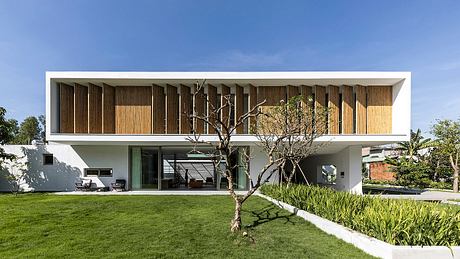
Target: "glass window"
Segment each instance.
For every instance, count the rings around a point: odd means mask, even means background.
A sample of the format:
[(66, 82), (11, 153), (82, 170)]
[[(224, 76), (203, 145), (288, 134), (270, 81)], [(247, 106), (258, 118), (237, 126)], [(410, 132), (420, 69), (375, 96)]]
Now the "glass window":
[(112, 175), (112, 169), (110, 168), (87, 168), (83, 171), (85, 171), (85, 176), (98, 177), (111, 177)]

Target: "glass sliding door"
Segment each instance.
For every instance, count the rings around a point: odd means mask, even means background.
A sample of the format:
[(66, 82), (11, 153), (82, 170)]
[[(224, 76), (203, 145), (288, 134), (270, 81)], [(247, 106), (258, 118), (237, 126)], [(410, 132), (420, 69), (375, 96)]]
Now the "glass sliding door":
[(158, 175), (159, 170), (158, 161), (158, 151), (156, 148), (148, 147), (131, 147), (131, 190), (152, 189), (158, 189)]
[(142, 181), (142, 167), (141, 152), (141, 148), (139, 147), (134, 147), (132, 148), (131, 149), (131, 189), (136, 190), (137, 190), (141, 189)]
[(156, 149), (152, 148), (141, 148), (142, 164), (142, 189), (158, 189), (158, 152)]

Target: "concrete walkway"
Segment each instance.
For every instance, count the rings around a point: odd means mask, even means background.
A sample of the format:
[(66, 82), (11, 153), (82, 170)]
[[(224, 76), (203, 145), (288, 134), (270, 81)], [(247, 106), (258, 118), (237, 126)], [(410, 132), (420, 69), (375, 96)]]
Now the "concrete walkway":
[(460, 200), (460, 193), (447, 192), (439, 191), (424, 191), (419, 194), (405, 194), (403, 195), (399, 194), (395, 194), (373, 195), (370, 196), (379, 196), (383, 198), (402, 199), (410, 199), (426, 201), (441, 201), (446, 202), (449, 200)]
[[(229, 195), (228, 191), (224, 190), (218, 191), (208, 191), (192, 190), (194, 191), (188, 190), (180, 190), (176, 191), (172, 190), (156, 191), (132, 191), (118, 192), (114, 191), (104, 192), (87, 192), (81, 191), (75, 192), (77, 191), (67, 192), (56, 192), (53, 194), (60, 195), (161, 195), (189, 195), (187, 196), (194, 195), (208, 195), (206, 196), (213, 195)], [(245, 194), (247, 192), (241, 191), (235, 191), (239, 195)]]

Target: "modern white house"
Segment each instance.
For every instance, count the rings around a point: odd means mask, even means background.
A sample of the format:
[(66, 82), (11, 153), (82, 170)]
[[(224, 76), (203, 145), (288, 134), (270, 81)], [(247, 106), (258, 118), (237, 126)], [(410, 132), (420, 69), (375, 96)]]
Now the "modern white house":
[[(74, 191), (75, 183), (83, 179), (91, 179), (96, 187), (108, 187), (117, 179), (125, 179), (129, 190), (226, 190), (226, 180), (217, 174), (212, 162), (208, 157), (191, 154), (192, 145), (186, 138), (194, 127), (204, 139), (212, 141), (217, 139), (202, 122), (189, 123), (189, 117), (184, 115), (191, 112), (193, 104), (199, 112), (206, 113), (210, 104), (219, 105), (222, 97), (230, 94), (234, 101), (234, 109), (229, 112), (230, 120), (248, 110), (263, 99), (266, 105), (274, 105), (295, 95), (312, 96), (316, 107), (332, 107), (327, 134), (317, 139), (318, 143), (328, 142), (318, 153), (302, 162), (303, 169), (311, 183), (328, 184), (339, 190), (361, 193), (361, 148), (410, 140), (411, 76), (409, 72), (46, 72), (46, 138), (49, 143), (45, 145), (17, 146), (5, 146), (4, 151), (20, 155), (25, 165), (24, 189), (39, 191)], [(248, 120), (244, 127), (238, 128), (232, 139), (235, 145), (248, 148), (253, 156), (249, 169), (253, 175), (264, 165), (267, 158), (257, 145), (257, 139), (249, 130), (255, 121)], [(246, 189), (249, 183), (245, 173), (235, 170), (234, 175), (237, 189)], [(202, 95), (193, 99), (194, 84), (206, 79), (206, 85)], [(0, 179), (0, 191), (8, 190), (8, 183)], [(9, 173), (16, 173), (20, 168), (11, 166)], [(270, 181), (278, 182), (278, 177), (272, 177)]]

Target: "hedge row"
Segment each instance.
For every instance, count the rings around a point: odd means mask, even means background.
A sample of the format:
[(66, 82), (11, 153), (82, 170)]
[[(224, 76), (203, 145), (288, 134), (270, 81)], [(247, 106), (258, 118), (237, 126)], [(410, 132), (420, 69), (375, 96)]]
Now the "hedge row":
[(261, 187), (261, 192), (266, 195), (350, 228), (357, 231), (394, 245), (445, 246), (460, 246), (460, 208), (453, 206), (449, 206), (441, 204), (409, 200), (386, 199), (375, 197), (355, 195), (345, 192), (339, 192), (325, 187), (301, 185), (292, 185), (288, 187), (284, 185), (267, 185)]

